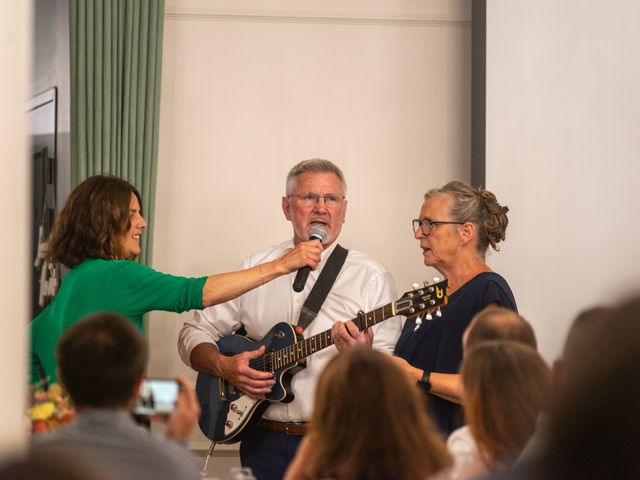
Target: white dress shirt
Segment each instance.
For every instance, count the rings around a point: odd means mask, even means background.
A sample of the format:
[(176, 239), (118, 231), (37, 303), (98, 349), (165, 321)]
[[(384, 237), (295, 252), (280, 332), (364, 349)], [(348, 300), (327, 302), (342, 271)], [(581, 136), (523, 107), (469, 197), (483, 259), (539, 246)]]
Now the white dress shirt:
[[(282, 322), (297, 324), (302, 306), (336, 244), (322, 252), (320, 264), (316, 270), (311, 271), (303, 291), (298, 293), (293, 291), (292, 286), (296, 272), (281, 276), (262, 286), (254, 289), (231, 301), (195, 312), (194, 319), (185, 323), (179, 335), (178, 344), (180, 355), (184, 363), (190, 366), (190, 356), (193, 349), (201, 343), (214, 343), (223, 336), (230, 335), (244, 324), (248, 337), (255, 341), (261, 340), (275, 323)], [(303, 337), (307, 338), (330, 329), (335, 322), (351, 320), (356, 317), (359, 311), (370, 312), (397, 299), (393, 277), (382, 265), (359, 251), (349, 250), (346, 260), (317, 316), (306, 329)], [(336, 346), (331, 346), (306, 358), (306, 367), (294, 374), (291, 386), (296, 398), (290, 403), (273, 403), (266, 411), (264, 417), (275, 421), (306, 421), (310, 418), (318, 377), (328, 362), (337, 352)], [(393, 317), (372, 328), (374, 335), (373, 346), (391, 353), (401, 332), (400, 317)], [(293, 247), (292, 241), (287, 241), (245, 259), (241, 268), (245, 269), (278, 258), (288, 249)]]
[(449, 472), (449, 480), (465, 480), (483, 476), (488, 472), (483, 464), (474, 438), (471, 433), (470, 428), (466, 425), (457, 429), (451, 433), (447, 440), (447, 447), (454, 460), (454, 463)]

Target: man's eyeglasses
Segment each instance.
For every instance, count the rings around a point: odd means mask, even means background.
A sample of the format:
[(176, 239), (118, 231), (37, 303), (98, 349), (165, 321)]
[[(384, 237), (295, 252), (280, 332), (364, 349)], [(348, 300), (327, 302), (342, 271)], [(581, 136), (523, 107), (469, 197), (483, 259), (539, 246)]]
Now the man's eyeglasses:
[(421, 220), (419, 219), (412, 219), (412, 225), (414, 234), (416, 234), (419, 228), (424, 235), (428, 235), (432, 231), (433, 227), (442, 224), (463, 224), (466, 222), (452, 221), (443, 221), (431, 220), (426, 218)]
[(306, 206), (315, 206), (320, 201), (321, 197), (327, 207), (336, 207), (342, 204), (346, 198), (344, 195), (332, 194), (319, 195), (319, 194), (312, 192), (308, 192), (301, 194), (295, 194), (287, 195), (287, 198), (295, 198), (299, 199), (300, 203)]

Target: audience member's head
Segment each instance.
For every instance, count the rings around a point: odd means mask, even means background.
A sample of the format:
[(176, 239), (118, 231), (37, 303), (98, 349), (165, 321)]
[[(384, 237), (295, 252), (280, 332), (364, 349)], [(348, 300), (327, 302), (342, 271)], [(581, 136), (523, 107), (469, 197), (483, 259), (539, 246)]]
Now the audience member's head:
[(514, 311), (503, 307), (495, 306), (489, 306), (475, 315), (463, 335), (463, 346), (465, 350), (469, 350), (483, 341), (502, 340), (512, 340), (529, 346), (537, 350), (537, 343), (534, 331), (530, 324), (520, 315)]
[(141, 334), (130, 321), (118, 314), (109, 312), (102, 312), (88, 316), (65, 331), (56, 347), (59, 366), (59, 377), (77, 407), (122, 408), (129, 405), (143, 376), (147, 359), (147, 346)]
[(359, 479), (387, 478), (402, 479), (425, 478), (449, 465), (451, 461), (445, 445), (426, 413), (420, 392), (403, 371), (386, 354), (364, 347), (356, 347), (343, 352), (331, 360), (319, 379), (309, 435), (313, 440), (313, 454), (306, 464), (306, 473), (311, 478), (330, 478)]
[(580, 313), (575, 319), (568, 332), (561, 357), (556, 360), (553, 366), (554, 380), (558, 388), (562, 388), (566, 371), (580, 370), (580, 358), (586, 350), (593, 332), (599, 328), (601, 323), (607, 319), (612, 311), (611, 307), (598, 306), (586, 310)]
[(582, 319), (580, 332), (574, 334), (565, 352), (566, 358), (561, 395), (551, 415), (548, 444), (543, 455), (546, 478), (572, 478), (591, 479), (614, 478), (640, 478), (640, 463), (637, 456), (640, 451), (640, 366), (640, 296), (612, 309), (591, 311), (588, 319)]
[(467, 351), (462, 367), (465, 414), (469, 428), (477, 444), (482, 461), (489, 470), (499, 470), (511, 466), (527, 443), (535, 429), (538, 416), (549, 400), (551, 391), (550, 370), (537, 351), (529, 346), (516, 342), (503, 340), (482, 342)]

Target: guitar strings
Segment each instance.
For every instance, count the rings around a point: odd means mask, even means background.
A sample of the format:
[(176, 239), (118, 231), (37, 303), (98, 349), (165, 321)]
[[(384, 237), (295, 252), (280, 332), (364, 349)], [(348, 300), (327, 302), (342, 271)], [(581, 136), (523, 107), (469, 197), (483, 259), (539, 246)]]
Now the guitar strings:
[[(330, 331), (326, 331), (307, 339), (289, 345), (277, 351), (267, 352), (258, 359), (254, 359), (249, 362), (249, 366), (255, 370), (268, 371), (272, 371), (292, 365), (309, 355), (329, 346), (334, 343)], [(387, 319), (393, 315), (393, 308), (395, 304), (402, 310), (407, 310), (407, 306), (401, 306), (403, 302), (409, 302), (409, 306), (413, 306), (412, 296), (404, 295), (401, 299), (396, 302), (386, 305), (366, 314), (360, 315), (351, 320), (356, 324), (360, 331), (375, 325), (381, 321)], [(420, 297), (423, 301), (427, 301), (427, 297)], [(323, 344), (323, 338), (327, 344)], [(381, 318), (376, 318), (379, 314)], [(321, 346), (318, 348), (318, 342)]]
[[(274, 352), (267, 352), (259, 358), (251, 360), (249, 363), (250, 368), (261, 371), (274, 371), (278, 369), (293, 365), (308, 355), (334, 344), (330, 331), (326, 331), (299, 342), (294, 343)], [(361, 331), (366, 329), (391, 316), (393, 312), (392, 308), (393, 304), (389, 304), (365, 315), (362, 318), (358, 317), (352, 319)], [(379, 320), (375, 319), (378, 315), (382, 316)], [(275, 364), (280, 364), (277, 368)]]

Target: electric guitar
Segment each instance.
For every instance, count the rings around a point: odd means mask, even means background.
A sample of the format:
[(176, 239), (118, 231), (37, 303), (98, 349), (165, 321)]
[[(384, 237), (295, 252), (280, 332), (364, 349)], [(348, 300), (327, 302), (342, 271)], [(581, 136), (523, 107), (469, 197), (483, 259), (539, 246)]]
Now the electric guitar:
[[(203, 373), (198, 374), (196, 384), (196, 394), (201, 407), (199, 426), (206, 437), (218, 443), (234, 443), (240, 441), (257, 423), (271, 402), (287, 403), (293, 401), (294, 395), (290, 389), (291, 373), (287, 372), (309, 356), (334, 344), (330, 329), (305, 340), (297, 331), (294, 325), (284, 322), (280, 322), (273, 326), (264, 338), (256, 343), (240, 335), (231, 335), (223, 337), (216, 343), (222, 354), (229, 356), (255, 350), (264, 345), (266, 349), (262, 356), (250, 361), (251, 368), (272, 373), (276, 382), (271, 391), (264, 400), (251, 397), (241, 392), (223, 378)], [(360, 312), (353, 320), (359, 331), (363, 331), (387, 319), (397, 315), (410, 317), (433, 311), (447, 303), (447, 279), (441, 282), (408, 292), (398, 300), (368, 313)]]

